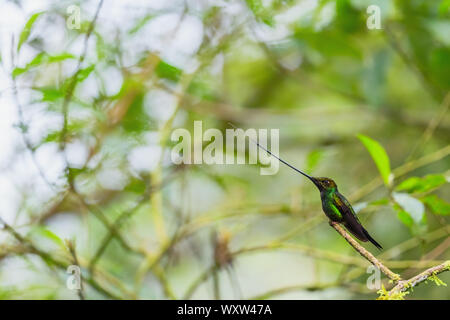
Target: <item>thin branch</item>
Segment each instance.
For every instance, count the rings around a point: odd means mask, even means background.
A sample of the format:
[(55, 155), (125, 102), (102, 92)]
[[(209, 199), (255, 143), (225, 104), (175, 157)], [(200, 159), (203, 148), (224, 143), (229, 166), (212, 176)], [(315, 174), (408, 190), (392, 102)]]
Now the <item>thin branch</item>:
[[(360, 268), (367, 268), (367, 263), (356, 257), (342, 255), (334, 252), (326, 251), (311, 247), (299, 244), (283, 243), (276, 240), (267, 244), (238, 250), (232, 253), (233, 257), (254, 252), (281, 249), (291, 249), (318, 259), (322, 259), (346, 265), (349, 265)], [(371, 263), (376, 260), (378, 265), (383, 265), (385, 271), (390, 272), (392, 278), (400, 280), (400, 276), (394, 273), (388, 269), (387, 265), (393, 268), (422, 267), (428, 267), (430, 264), (441, 263), (440, 261), (418, 261), (414, 260), (392, 261), (388, 261), (383, 264), (366, 250), (359, 245), (349, 234), (338, 225), (338, 227), (346, 234), (345, 239), (350, 238), (352, 242), (356, 243), (357, 251), (360, 252), (364, 252), (364, 257)], [(214, 264), (205, 270), (193, 281), (184, 294), (183, 299), (190, 299), (201, 284), (203, 283), (218, 270), (218, 266)], [(371, 261), (365, 257), (371, 255)], [(338, 282), (342, 285), (347, 285), (344, 283)]]
[(163, 268), (158, 265), (159, 266), (153, 269), (153, 273), (157, 278), (162, 287), (164, 293), (166, 297), (173, 300), (177, 300), (177, 297), (170, 286), (168, 279), (167, 279)]
[(62, 107), (63, 113), (63, 126), (60, 137), (60, 146), (62, 150), (65, 150), (66, 142), (66, 137), (68, 128), (68, 121), (69, 105), (71, 101), (76, 87), (78, 82), (78, 76), (81, 71), (81, 67), (84, 61), (87, 54), (88, 45), (88, 41), (93, 31), (101, 8), (104, 0), (100, 0), (98, 5), (93, 19), (90, 24), (84, 39), (84, 45), (83, 50), (78, 60), (78, 61), (75, 73), (72, 76), (67, 88)]
[(184, 301), (190, 299), (195, 292), (198, 287), (209, 278), (209, 276), (215, 272), (219, 269), (219, 267), (216, 263), (207, 269), (198, 276), (191, 284), (186, 291), (183, 297)]
[[(75, 265), (79, 267), (81, 267), (80, 266), (76, 252), (74, 242), (70, 241), (67, 241), (66, 244), (72, 257), (73, 263)], [(76, 290), (80, 300), (85, 300), (84, 290), (83, 281), (84, 276), (81, 276), (80, 279), (80, 288)]]
[[(392, 172), (396, 178), (397, 178), (417, 169), (427, 165), (434, 162), (439, 161), (445, 158), (450, 155), (450, 145), (448, 145), (432, 153), (426, 155), (422, 157), (408, 162), (394, 169)], [(383, 180), (378, 176), (368, 183), (350, 195), (349, 200), (353, 202), (362, 198), (376, 189), (383, 184)]]
[(393, 272), (382, 263), (363, 247), (355, 240), (336, 222), (330, 221), (329, 223), (331, 227), (333, 227), (359, 254), (365, 258), (371, 263), (378, 268), (385, 274), (393, 281), (396, 282), (401, 279), (400, 275)]
[(178, 228), (170, 239), (160, 246), (159, 250), (157, 254), (151, 254), (147, 253), (145, 258), (138, 269), (136, 273), (135, 280), (135, 290), (139, 292), (142, 282), (147, 272), (152, 271), (155, 276), (159, 279), (162, 286), (166, 294), (169, 298), (173, 298), (172, 290), (169, 287), (167, 281), (164, 280), (164, 274), (161, 270), (160, 261), (185, 235), (184, 229)]
[(89, 270), (92, 272), (96, 264), (108, 246), (111, 241), (114, 237), (114, 232), (118, 231), (121, 226), (125, 221), (128, 218), (134, 214), (144, 203), (147, 198), (148, 197), (144, 196), (136, 202), (138, 203), (128, 210), (124, 211), (114, 222), (108, 230), (108, 234), (104, 238), (101, 244), (95, 253), (89, 264)]
[[(56, 259), (49, 254), (36, 247), (32, 242), (25, 238), (21, 235), (11, 226), (7, 223), (0, 217), (0, 224), (3, 225), (4, 230), (8, 232), (22, 245), (31, 253), (37, 255), (42, 258), (46, 262), (55, 266), (65, 271), (70, 264)], [(87, 277), (85, 280), (90, 286), (100, 293), (111, 299), (115, 299), (118, 300), (122, 298), (106, 289), (101, 285), (92, 277)]]
[(392, 296), (402, 292), (408, 291), (419, 284), (443, 272), (450, 270), (450, 260), (448, 260), (441, 264), (428, 269), (417, 275), (413, 277), (408, 280), (399, 281), (397, 285), (389, 291), (389, 296)]
[[(450, 230), (450, 226), (445, 226), (447, 227), (440, 228), (422, 236), (409, 239), (389, 249), (382, 253), (379, 257), (385, 259), (391, 259), (400, 255), (412, 249), (417, 247), (420, 243), (430, 243), (439, 239), (446, 236)], [(390, 267), (395, 268), (411, 267), (418, 268), (427, 268), (431, 266), (424, 265), (425, 261), (412, 261), (407, 265), (397, 265), (403, 261), (394, 260), (396, 261), (385, 262), (385, 264), (389, 264)], [(356, 279), (364, 273), (364, 270), (359, 269), (355, 269), (347, 273), (346, 278), (345, 276), (346, 281), (350, 281)], [(390, 264), (395, 263), (394, 266)], [(439, 263), (435, 263), (435, 265)]]
[(280, 295), (291, 292), (296, 291), (304, 291), (302, 290), (311, 291), (318, 291), (334, 287), (339, 285), (339, 283), (331, 282), (332, 283), (319, 284), (321, 283), (315, 284), (307, 284), (293, 285), (275, 289), (270, 290), (264, 293), (254, 296), (250, 297), (249, 300), (264, 300), (272, 298), (274, 296)]
[(447, 92), (442, 103), (439, 111), (431, 120), (425, 131), (423, 133), (421, 137), (412, 149), (406, 160), (409, 161), (415, 154), (418, 149), (426, 144), (432, 136), (434, 132), (439, 125), (445, 117), (447, 112), (450, 107), (450, 92)]
[[(18, 125), (24, 145), (30, 151), (31, 159), (35, 166), (40, 176), (45, 183), (49, 186), (51, 190), (55, 190), (55, 185), (48, 180), (41, 165), (39, 163), (36, 158), (36, 147), (33, 146), (33, 144), (28, 135), (28, 131), (29, 127), (26, 123), (22, 104), (21, 103), (19, 97), (19, 93), (17, 83), (15, 76), (11, 73), (12, 88), (11, 86), (13, 99), (17, 107), (18, 113), (19, 125)], [(14, 35), (11, 40), (11, 57), (12, 69), (14, 69)]]
[[(396, 284), (388, 293), (384, 298), (403, 297), (402, 293), (407, 291), (417, 285), (445, 271), (450, 270), (450, 259), (436, 266), (432, 267), (413, 277), (408, 280), (401, 280), (400, 275), (394, 273), (365, 249), (355, 240), (336, 222), (330, 221), (330, 225), (362, 256), (378, 268), (392, 280)], [(437, 279), (433, 278), (433, 280), (440, 284)]]
[(115, 227), (114, 224), (111, 224), (102, 211), (98, 207), (94, 205), (88, 204), (80, 194), (73, 188), (73, 193), (78, 199), (83, 207), (84, 207), (94, 215), (100, 221), (101, 221), (105, 228), (118, 240), (122, 247), (131, 252), (142, 254), (137, 250), (136, 250), (130, 246), (127, 242)]
[[(359, 258), (341, 255), (334, 252), (326, 251), (300, 244), (296, 244), (281, 242), (279, 240), (275, 240), (263, 245), (240, 249), (231, 253), (232, 256), (235, 257), (243, 254), (247, 254), (262, 251), (267, 251), (279, 249), (283, 249), (294, 250), (306, 255), (319, 259), (322, 259), (346, 265), (351, 265), (362, 268), (366, 268), (367, 264)], [(204, 282), (219, 269), (219, 265), (215, 264), (207, 269), (194, 280), (186, 291), (183, 299), (190, 299), (200, 285)]]
[(407, 67), (409, 67), (418, 78), (422, 85), (429, 92), (430, 96), (438, 100), (442, 100), (442, 93), (441, 89), (440, 89), (429, 75), (425, 67), (421, 65), (420, 60), (415, 59), (409, 56), (407, 52), (402, 48), (399, 40), (393, 32), (390, 24), (388, 23), (384, 29), (384, 34), (387, 40), (387, 42), (401, 58)]

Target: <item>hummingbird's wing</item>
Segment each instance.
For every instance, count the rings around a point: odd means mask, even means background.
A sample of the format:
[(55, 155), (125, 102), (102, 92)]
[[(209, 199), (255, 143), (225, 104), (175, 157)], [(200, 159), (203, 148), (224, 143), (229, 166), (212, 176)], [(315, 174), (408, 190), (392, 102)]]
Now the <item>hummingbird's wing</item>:
[(336, 192), (333, 197), (334, 203), (342, 215), (343, 221), (344, 226), (346, 227), (348, 231), (352, 233), (355, 237), (364, 242), (369, 241), (374, 244), (377, 248), (382, 249), (381, 245), (376, 242), (369, 234), (364, 228), (360, 222), (354, 210), (349, 202), (343, 195), (338, 192)]

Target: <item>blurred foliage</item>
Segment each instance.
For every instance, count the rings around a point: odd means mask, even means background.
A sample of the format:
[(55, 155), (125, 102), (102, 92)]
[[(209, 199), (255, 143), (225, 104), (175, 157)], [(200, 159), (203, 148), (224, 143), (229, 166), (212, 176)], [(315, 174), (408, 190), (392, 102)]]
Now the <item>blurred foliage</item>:
[[(449, 257), (449, 204), (450, 126), (450, 1), (353, 0), (273, 0), (219, 1), (162, 1), (154, 7), (115, 1), (102, 3), (97, 20), (93, 20), (98, 1), (57, 1), (38, 12), (26, 12), (25, 2), (10, 2), (27, 17), (11, 51), (3, 47), (0, 62), (14, 89), (9, 99), (19, 111), (18, 128), (23, 139), (14, 142), (23, 148), (9, 160), (16, 166), (33, 167), (34, 172), (16, 182), (23, 195), (7, 221), (36, 248), (16, 237), (1, 238), (0, 297), (4, 299), (25, 298), (43, 299), (76, 298), (76, 292), (66, 289), (66, 268), (75, 261), (82, 267), (86, 298), (316, 298), (376, 299), (378, 291), (366, 289), (366, 263), (327, 225), (316, 187), (284, 166), (275, 176), (260, 176), (258, 165), (174, 165), (170, 160), (172, 129), (185, 128), (193, 133), (193, 120), (203, 120), (203, 128), (217, 128), (224, 132), (230, 121), (241, 128), (280, 128), (280, 156), (313, 175), (332, 177), (354, 206), (370, 233), (387, 249), (378, 256), (401, 275), (410, 276)], [(428, 284), (421, 286), (405, 298), (450, 299), (449, 290)], [(368, 5), (380, 6), (382, 30), (369, 30), (366, 25)], [(81, 29), (67, 29), (67, 6), (81, 5)], [(76, 240), (75, 250), (69, 250), (63, 239)], [(439, 277), (448, 283), (450, 275), (446, 272)], [(390, 284), (384, 280), (382, 295)]]

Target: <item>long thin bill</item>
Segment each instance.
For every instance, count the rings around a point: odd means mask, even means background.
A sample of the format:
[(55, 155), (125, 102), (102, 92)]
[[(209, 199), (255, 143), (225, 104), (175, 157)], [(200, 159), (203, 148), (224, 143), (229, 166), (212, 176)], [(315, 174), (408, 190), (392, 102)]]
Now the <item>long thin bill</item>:
[[(249, 137), (250, 141), (251, 141), (257, 145), (260, 148), (264, 150), (269, 154), (277, 159), (282, 163), (286, 165), (297, 172), (303, 175), (315, 183), (314, 178), (303, 172), (277, 156), (270, 152), (269, 150), (262, 146), (256, 141)], [(233, 128), (237, 129), (239, 129), (232, 124), (233, 123), (228, 122)]]

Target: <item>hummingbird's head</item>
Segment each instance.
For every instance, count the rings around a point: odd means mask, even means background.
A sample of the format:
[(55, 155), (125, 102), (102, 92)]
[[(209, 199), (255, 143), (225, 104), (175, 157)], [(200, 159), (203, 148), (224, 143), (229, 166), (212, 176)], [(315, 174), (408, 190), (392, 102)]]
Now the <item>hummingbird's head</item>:
[(332, 179), (324, 177), (316, 177), (318, 178), (313, 178), (313, 181), (320, 191), (330, 191), (337, 190), (337, 186), (335, 182)]

